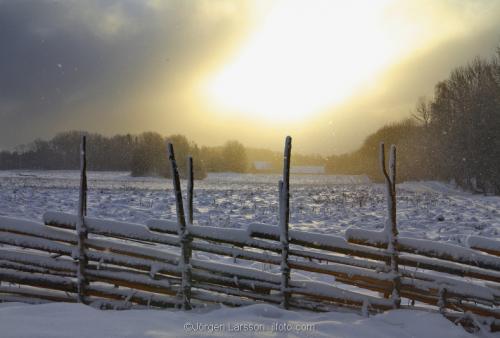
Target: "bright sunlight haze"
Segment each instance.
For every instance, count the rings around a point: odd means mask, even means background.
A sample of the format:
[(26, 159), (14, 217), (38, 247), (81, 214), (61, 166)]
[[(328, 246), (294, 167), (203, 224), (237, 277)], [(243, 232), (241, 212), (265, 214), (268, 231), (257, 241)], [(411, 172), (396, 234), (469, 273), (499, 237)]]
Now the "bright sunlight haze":
[(359, 2), (326, 1), (315, 1), (315, 7), (304, 1), (284, 1), (277, 3), (239, 52), (211, 78), (206, 87), (207, 96), (217, 109), (255, 119), (263, 119), (271, 122), (286, 121), (301, 121), (341, 102), (365, 85), (370, 85), (376, 75), (391, 63), (417, 47), (416, 43), (425, 38), (424, 23), (398, 22), (399, 28), (386, 17), (391, 1), (364, 1), (361, 10)]

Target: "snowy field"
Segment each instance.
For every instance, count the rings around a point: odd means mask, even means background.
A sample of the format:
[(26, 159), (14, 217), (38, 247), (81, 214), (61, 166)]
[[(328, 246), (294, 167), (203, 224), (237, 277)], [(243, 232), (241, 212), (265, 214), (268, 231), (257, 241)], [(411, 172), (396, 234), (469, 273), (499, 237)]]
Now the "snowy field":
[[(469, 336), (461, 329), (456, 327), (440, 315), (406, 310), (395, 311), (368, 318), (353, 314), (332, 313), (324, 314), (302, 313), (284, 311), (268, 305), (258, 305), (240, 309), (223, 308), (203, 313), (186, 313), (173, 311), (99, 311), (78, 305), (54, 304), (31, 306), (19, 304), (0, 304), (0, 337), (67, 337), (70, 331), (73, 337), (145, 337), (235, 335), (230, 329), (234, 323), (245, 323), (259, 327), (248, 335), (318, 337), (454, 337)], [(398, 184), (398, 227), (402, 236), (427, 239), (464, 245), (466, 237), (471, 234), (500, 239), (500, 197), (475, 195), (460, 191), (447, 184), (435, 182), (412, 182)], [(291, 180), (291, 228), (321, 233), (342, 235), (350, 225), (366, 229), (382, 229), (386, 213), (384, 185), (372, 183), (364, 176), (293, 176)], [(194, 217), (196, 225), (243, 228), (255, 222), (277, 225), (278, 175), (210, 174), (207, 179), (195, 182)], [(163, 178), (133, 178), (122, 172), (89, 172), (88, 216), (141, 223), (152, 218), (175, 219), (175, 207), (171, 181)], [(30, 219), (41, 222), (43, 213), (49, 211), (76, 213), (77, 207), (79, 177), (77, 171), (0, 171), (0, 215)], [(302, 272), (293, 272), (292, 279), (310, 279), (325, 278)], [(273, 329), (273, 323), (298, 325), (285, 332)], [(261, 264), (238, 260), (237, 263), (265, 269)], [(195, 252), (196, 258), (211, 260), (214, 256)], [(185, 328), (187, 322), (194, 325), (201, 324), (200, 330)], [(224, 326), (220, 331), (206, 325), (218, 323)], [(304, 324), (312, 324), (315, 329), (304, 329)], [(232, 263), (232, 258), (217, 258)], [(334, 278), (322, 281), (335, 284)]]
[[(500, 197), (475, 195), (459, 191), (446, 184), (435, 182), (414, 182), (398, 184), (398, 228), (402, 236), (429, 239), (463, 245), (466, 237), (471, 234), (495, 238), (500, 237)], [(330, 234), (341, 234), (349, 225), (368, 229), (382, 229), (386, 211), (384, 185), (373, 184), (364, 176), (296, 176), (291, 177), (291, 228)], [(195, 182), (194, 217), (196, 224), (224, 227), (243, 227), (254, 222), (277, 224), (278, 190), (279, 175), (209, 174), (207, 179)], [(133, 178), (123, 172), (89, 172), (88, 216), (142, 223), (151, 218), (175, 219), (175, 206), (171, 180), (160, 178)], [(42, 214), (47, 210), (76, 213), (79, 179), (77, 171), (0, 171), (0, 215), (19, 217), (41, 221)]]

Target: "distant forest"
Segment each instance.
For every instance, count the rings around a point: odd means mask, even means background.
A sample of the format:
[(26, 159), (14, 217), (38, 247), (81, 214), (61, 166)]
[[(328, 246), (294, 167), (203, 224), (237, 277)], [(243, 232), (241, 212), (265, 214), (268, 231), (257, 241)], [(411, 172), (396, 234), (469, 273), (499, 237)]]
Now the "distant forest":
[[(284, 155), (280, 152), (263, 149), (246, 148), (239, 142), (234, 140), (228, 141), (223, 146), (213, 147), (199, 146), (182, 135), (174, 135), (166, 137), (154, 132), (147, 132), (137, 135), (117, 135), (109, 137), (98, 134), (79, 131), (61, 132), (48, 141), (38, 139), (26, 145), (20, 146), (13, 151), (0, 151), (0, 170), (30, 169), (43, 170), (74, 170), (79, 168), (79, 147), (81, 135), (85, 133), (87, 137), (87, 154), (89, 170), (102, 171), (130, 171), (133, 176), (161, 176), (170, 177), (170, 165), (168, 161), (166, 143), (173, 142), (178, 166), (182, 176), (186, 174), (187, 157), (191, 155), (194, 162), (195, 178), (200, 179), (205, 177), (207, 172), (235, 172), (240, 173), (257, 171), (253, 165), (254, 161), (264, 161), (270, 164), (270, 172), (280, 172)], [(294, 154), (293, 164), (298, 165), (325, 164), (325, 159), (316, 155), (306, 155)]]
[[(98, 171), (130, 171), (133, 176), (161, 176), (170, 177), (170, 166), (167, 155), (167, 142), (173, 142), (177, 163), (181, 175), (186, 175), (187, 160), (188, 156), (192, 155), (195, 172), (195, 178), (200, 179), (206, 176), (207, 169), (202, 160), (200, 149), (194, 142), (190, 142), (184, 135), (174, 135), (166, 137), (154, 132), (145, 132), (138, 135), (117, 135), (109, 137), (98, 134), (85, 133), (87, 137), (87, 153), (88, 169)], [(61, 132), (48, 141), (38, 139), (29, 144), (18, 147), (15, 151), (0, 151), (0, 169), (32, 169), (55, 170), (73, 170), (79, 168), (79, 147), (82, 131)], [(241, 144), (235, 142), (230, 142), (224, 148), (225, 152), (239, 152)], [(222, 157), (226, 167), (239, 169), (235, 164)], [(238, 158), (230, 159), (237, 162), (242, 161), (243, 154)], [(232, 148), (236, 147), (236, 151)]]
[[(382, 140), (387, 144), (396, 144), (398, 151), (398, 181), (426, 179), (452, 181), (465, 189), (478, 192), (500, 194), (500, 47), (496, 55), (490, 60), (478, 58), (464, 66), (454, 69), (448, 78), (436, 84), (433, 98), (420, 98), (411, 117), (403, 121), (386, 125), (367, 137), (358, 151), (340, 155), (335, 155), (325, 158), (321, 156), (293, 154), (292, 165), (314, 165), (325, 166), (328, 174), (366, 174), (375, 181), (381, 180), (378, 159), (379, 145)], [(196, 178), (204, 178), (207, 172), (256, 172), (255, 161), (266, 161), (269, 165), (269, 172), (280, 172), (282, 164), (282, 153), (265, 149), (245, 148), (239, 141), (229, 141), (218, 147), (200, 147), (181, 134), (165, 137), (153, 132), (146, 132), (139, 135), (117, 135), (110, 137), (94, 134), (88, 134), (88, 161), (90, 170), (105, 170), (130, 171), (134, 176), (151, 175), (171, 176), (166, 151), (166, 142), (170, 140), (174, 145), (180, 171), (184, 175), (188, 155), (193, 155)], [(78, 153), (81, 131), (71, 131), (58, 134), (49, 141), (37, 140), (14, 151), (0, 151), (0, 169), (77, 169), (79, 165)]]
[(327, 172), (339, 174), (367, 174), (373, 179), (381, 180), (378, 159), (379, 143), (384, 140), (386, 144), (396, 144), (398, 148), (398, 181), (427, 179), (453, 181), (465, 189), (478, 192), (500, 194), (500, 48), (498, 48), (496, 56), (489, 60), (478, 58), (464, 66), (454, 69), (447, 79), (439, 82), (435, 87), (434, 95), (431, 99), (419, 98), (412, 118), (384, 126), (366, 139), (360, 149), (352, 153), (329, 157), (327, 161)]

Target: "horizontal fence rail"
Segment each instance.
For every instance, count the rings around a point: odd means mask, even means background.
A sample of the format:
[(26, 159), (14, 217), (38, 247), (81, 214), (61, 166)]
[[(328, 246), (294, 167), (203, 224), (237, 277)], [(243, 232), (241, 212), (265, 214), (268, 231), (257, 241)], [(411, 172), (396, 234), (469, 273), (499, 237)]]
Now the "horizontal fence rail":
[[(105, 308), (127, 308), (139, 306), (158, 307), (177, 307), (183, 305), (177, 296), (182, 283), (182, 272), (179, 267), (180, 253), (176, 222), (161, 220), (149, 220), (145, 225), (84, 217), (89, 236), (86, 242), (86, 255), (89, 262), (84, 274), (89, 281), (85, 289), (87, 302)], [(387, 254), (381, 249), (384, 245), (382, 235), (357, 229), (347, 229), (346, 238), (291, 230), (288, 265), (293, 269), (334, 276), (338, 287), (324, 283), (291, 279), (287, 291), (290, 295), (290, 308), (327, 311), (341, 307), (364, 309), (370, 313), (392, 309), (392, 301), (378, 296), (391, 288), (392, 276), (386, 269)], [(447, 309), (446, 317), (457, 319), (459, 313), (476, 315), (494, 330), (498, 330), (500, 322), (500, 272), (494, 267), (500, 258), (477, 251), (456, 246), (420, 240), (415, 242), (407, 255), (404, 238), (400, 238), (401, 298), (418, 302), (415, 306), (434, 306), (436, 310)], [(4, 301), (24, 301), (34, 303), (49, 301), (76, 302), (78, 264), (74, 261), (78, 239), (76, 233), (77, 215), (47, 212), (42, 223), (0, 216), (0, 280), (17, 284), (23, 287), (1, 287), (0, 299)], [(191, 257), (192, 275), (192, 307), (201, 306), (210, 303), (220, 303), (232, 306), (239, 306), (261, 302), (281, 304), (281, 276), (277, 268), (274, 273), (240, 265), (198, 259)], [(246, 230), (187, 225), (187, 230), (192, 239), (192, 250), (280, 267), (279, 227), (252, 223)], [(451, 253), (475, 252), (476, 261), (472, 262), (456, 254), (453, 262), (440, 256), (445, 248)], [(342, 284), (368, 290), (371, 294), (346, 290)], [(469, 280), (457, 278), (468, 271)], [(487, 266), (477, 267), (486, 261)], [(370, 242), (361, 239), (371, 237)], [(428, 250), (435, 247), (440, 250)]]
[[(183, 212), (183, 204), (178, 177), (174, 179), (178, 217), (175, 221), (152, 219), (142, 224), (86, 217), (86, 194), (82, 194), (78, 215), (47, 211), (40, 222), (0, 216), (0, 301), (18, 301), (35, 304), (50, 302), (81, 302), (104, 309), (157, 308), (181, 308), (185, 310), (217, 304), (240, 306), (259, 303), (272, 303), (286, 308), (319, 311), (345, 310), (361, 312), (366, 315), (399, 307), (438, 312), (467, 328), (482, 326), (494, 331), (500, 331), (500, 241), (472, 236), (468, 238), (468, 248), (425, 240), (400, 237), (393, 226), (391, 233), (349, 228), (344, 237), (288, 229), (287, 208), (289, 170), (284, 170), (284, 183), (280, 184), (281, 221), (279, 225), (252, 224), (245, 228), (221, 228), (192, 224), (192, 181), (189, 186), (187, 214)], [(387, 188), (395, 195), (395, 148), (391, 148), (391, 176)], [(330, 283), (298, 279), (300, 272), (309, 272)], [(291, 141), (287, 139), (285, 158), (289, 161)], [(192, 159), (189, 176), (192, 180)], [(82, 192), (87, 182), (82, 180)], [(175, 161), (171, 148), (171, 160)]]

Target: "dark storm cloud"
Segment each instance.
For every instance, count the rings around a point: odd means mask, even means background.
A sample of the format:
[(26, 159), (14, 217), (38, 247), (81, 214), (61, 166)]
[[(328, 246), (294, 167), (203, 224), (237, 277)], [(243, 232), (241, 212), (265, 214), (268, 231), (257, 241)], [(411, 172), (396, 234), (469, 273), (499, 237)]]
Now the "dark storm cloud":
[(43, 130), (65, 115), (72, 115), (68, 109), (74, 101), (93, 99), (93, 94), (104, 89), (103, 84), (111, 77), (124, 72), (123, 58), (119, 54), (127, 52), (128, 69), (135, 69), (134, 59), (140, 58), (137, 48), (127, 48), (127, 40), (117, 36), (103, 36), (107, 33), (102, 31), (103, 37), (92, 21), (100, 18), (78, 17), (79, 6), (69, 2), (39, 1), (2, 1), (0, 5), (0, 40), (1, 44), (0, 61), (0, 104), (3, 136), (0, 140), (1, 145), (14, 145), (20, 140), (25, 140), (24, 133), (36, 135), (35, 126)]
[(45, 98), (47, 102), (57, 103), (66, 94), (82, 88), (89, 80), (105, 76), (116, 67), (110, 60), (115, 59), (113, 50), (109, 48), (109, 42), (99, 38), (87, 23), (77, 20), (71, 20), (73, 9), (66, 3), (37, 1), (31, 2), (4, 1), (0, 3), (0, 38), (2, 50), (0, 54), (0, 64), (1, 78), (0, 87), (2, 96), (27, 104), (31, 101)]
[[(184, 133), (202, 144), (221, 143), (227, 139), (238, 138), (246, 144), (277, 148), (281, 147), (281, 136), (272, 131), (256, 139), (255, 128), (243, 128), (238, 120), (231, 125), (213, 115), (209, 121), (200, 122), (199, 116), (205, 113), (202, 101), (196, 108), (188, 88), (196, 84), (202, 72), (223, 64), (224, 57), (235, 54), (233, 48), (245, 39), (253, 22), (251, 16), (253, 2), (225, 0), (120, 0), (0, 0), (0, 150), (31, 141), (38, 137), (49, 138), (59, 131), (71, 129), (84, 129), (104, 133), (154, 131), (165, 133)], [(489, 57), (500, 42), (499, 1), (474, 1), (468, 2), (444, 1), (439, 3), (451, 17), (459, 17), (471, 12), (463, 22), (466, 33), (415, 54), (388, 69), (385, 80), (371, 93), (360, 93), (344, 104), (290, 132), (303, 135), (300, 143), (304, 152), (336, 153), (355, 149), (367, 135), (385, 123), (406, 117), (419, 96), (431, 93), (435, 83), (446, 77), (452, 68), (463, 64), (477, 55)], [(436, 2), (426, 1), (429, 13), (433, 13)], [(144, 102), (158, 99), (152, 110)], [(409, 1), (400, 3), (421, 6), (422, 1)], [(412, 6), (407, 18), (414, 18)]]
[(172, 73), (172, 83), (179, 72), (185, 70), (190, 62), (211, 44), (216, 44), (221, 32), (232, 22), (222, 20), (211, 22), (211, 26), (204, 26), (202, 1), (193, 6), (184, 1), (78, 1), (18, 0), (0, 1), (0, 149), (29, 141), (35, 137), (52, 135), (56, 131), (65, 129), (73, 120), (88, 117), (90, 126), (106, 121), (106, 108), (134, 95), (156, 80), (159, 74)]

